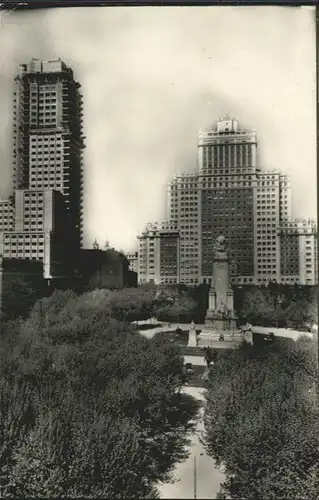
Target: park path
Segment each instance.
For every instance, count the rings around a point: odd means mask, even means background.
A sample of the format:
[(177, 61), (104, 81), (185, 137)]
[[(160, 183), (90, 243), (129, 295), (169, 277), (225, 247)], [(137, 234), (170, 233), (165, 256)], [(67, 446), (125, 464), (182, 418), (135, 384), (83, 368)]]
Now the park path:
[[(274, 337), (289, 338), (295, 341), (299, 338), (303, 336), (313, 338), (313, 334), (308, 332), (299, 331), (291, 329), (280, 328), (266, 327), (252, 326), (252, 330), (256, 333), (267, 336), (270, 332), (274, 333)], [(183, 324), (171, 323), (173, 324), (162, 323), (156, 328), (152, 328), (148, 330), (142, 330), (140, 333), (148, 338), (152, 338), (155, 334), (161, 331), (174, 331), (178, 327), (184, 330), (188, 330), (190, 327), (190, 323)], [(196, 325), (196, 328), (202, 329), (204, 325)], [(146, 322), (142, 322), (139, 324), (147, 324)]]
[[(189, 447), (190, 454), (188, 459), (177, 465), (174, 472), (175, 482), (161, 484), (158, 488), (162, 499), (185, 499), (194, 498), (194, 459), (196, 456), (196, 475), (197, 479), (196, 484), (196, 497), (200, 499), (210, 499), (215, 498), (220, 488), (220, 485), (225, 479), (223, 472), (217, 468), (212, 458), (206, 454), (205, 450), (200, 440), (200, 435), (204, 432), (203, 413), (203, 406), (199, 411), (197, 424), (191, 439), (191, 443)], [(185, 387), (184, 392), (204, 402), (204, 389), (192, 387)]]

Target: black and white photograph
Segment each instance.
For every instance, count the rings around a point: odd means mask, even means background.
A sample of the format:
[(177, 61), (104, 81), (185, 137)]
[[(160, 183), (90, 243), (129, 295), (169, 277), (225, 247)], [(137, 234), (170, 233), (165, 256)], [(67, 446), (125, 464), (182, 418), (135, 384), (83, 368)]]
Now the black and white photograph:
[(65, 7), (29, 8), (27, 3), (0, 6), (0, 498), (48, 498), (290, 500), (319, 498), (318, 308), (317, 161), (317, 13), (315, 5), (81, 6)]

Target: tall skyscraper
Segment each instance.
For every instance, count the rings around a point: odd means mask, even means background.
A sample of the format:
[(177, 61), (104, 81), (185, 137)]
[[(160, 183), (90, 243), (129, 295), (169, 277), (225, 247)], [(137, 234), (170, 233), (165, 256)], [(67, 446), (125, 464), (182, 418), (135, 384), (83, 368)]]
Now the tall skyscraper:
[(44, 61), (33, 59), (27, 64), (21, 64), (14, 79), (14, 112), (13, 183), (15, 204), (14, 211), (14, 231), (3, 231), (1, 238), (4, 257), (12, 257), (44, 260), (44, 277), (49, 278), (65, 275), (81, 245), (82, 231), (82, 191), (83, 187), (82, 154), (84, 147), (82, 131), (82, 96), (80, 90), (80, 84), (75, 81), (72, 70), (62, 60)]
[[(175, 223), (180, 235), (180, 281), (186, 284), (195, 284), (211, 281), (213, 248), (216, 238), (222, 234), (227, 238), (231, 263), (232, 279), (236, 284), (265, 283), (272, 280), (313, 284), (317, 282), (314, 271), (310, 282), (310, 275), (303, 272), (303, 265), (300, 260), (299, 273), (287, 271), (284, 261), (283, 227), (291, 222), (291, 186), (287, 175), (277, 170), (263, 170), (259, 167), (257, 151), (258, 144), (256, 131), (242, 130), (235, 118), (226, 117), (217, 121), (215, 125), (199, 133), (198, 144), (198, 172), (191, 174), (177, 174), (169, 184), (168, 195), (168, 210), (170, 220)], [(299, 238), (295, 243), (301, 253), (303, 240)], [(316, 239), (316, 229), (312, 226), (313, 239)]]
[(230, 260), (236, 260), (238, 276), (252, 281), (254, 274), (254, 262), (252, 258), (254, 251), (254, 189), (256, 182), (257, 137), (255, 132), (245, 131), (240, 130), (235, 119), (227, 118), (218, 121), (215, 126), (199, 133), (198, 148), (198, 158), (200, 201), (200, 259), (201, 277), (204, 282), (209, 282), (211, 278), (213, 246), (217, 237), (222, 234), (228, 239)]

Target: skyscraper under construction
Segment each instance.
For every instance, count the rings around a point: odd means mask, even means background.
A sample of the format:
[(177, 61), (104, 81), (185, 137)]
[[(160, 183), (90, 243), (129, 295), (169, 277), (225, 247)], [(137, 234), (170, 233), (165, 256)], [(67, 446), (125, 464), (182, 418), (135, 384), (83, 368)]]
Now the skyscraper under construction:
[[(10, 207), (7, 202), (0, 204), (3, 208), (0, 220), (0, 241), (3, 256), (9, 258), (19, 258), (43, 261), (45, 279), (63, 276), (70, 272), (70, 267), (81, 246), (82, 232), (82, 194), (83, 184), (82, 157), (84, 146), (82, 130), (82, 97), (79, 83), (75, 81), (72, 69), (59, 59), (50, 61), (41, 61), (33, 58), (29, 63), (19, 65), (14, 80), (14, 102), (13, 109), (14, 127), (13, 164), (13, 183), (14, 193), (10, 200)], [(13, 219), (11, 225), (8, 217)]]

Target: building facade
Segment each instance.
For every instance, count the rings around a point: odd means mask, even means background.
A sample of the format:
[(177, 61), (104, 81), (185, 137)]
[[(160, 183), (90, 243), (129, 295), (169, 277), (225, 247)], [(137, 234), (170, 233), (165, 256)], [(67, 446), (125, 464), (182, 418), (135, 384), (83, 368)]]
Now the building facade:
[[(181, 283), (192, 285), (211, 282), (213, 263), (213, 248), (216, 238), (222, 234), (227, 238), (229, 250), (231, 279), (234, 284), (266, 284), (270, 280), (317, 284), (317, 258), (314, 250), (309, 262), (309, 243), (301, 243), (306, 240), (306, 235), (294, 239), (293, 234), (284, 236), (287, 227), (295, 227), (291, 219), (291, 185), (287, 175), (277, 170), (263, 170), (258, 167), (258, 143), (256, 131), (242, 129), (236, 119), (227, 117), (217, 121), (215, 125), (199, 133), (198, 142), (198, 169), (197, 173), (176, 175), (168, 185), (168, 209), (169, 219), (179, 231), (180, 239), (180, 261), (179, 278)], [(293, 253), (293, 244), (298, 251), (298, 266), (294, 268), (292, 263), (286, 264), (285, 250), (289, 247)], [(316, 247), (315, 225), (311, 225), (312, 236), (311, 241), (312, 249)], [(307, 261), (301, 256), (307, 253)], [(288, 245), (287, 240), (295, 242)], [(307, 226), (302, 225), (302, 231)]]
[(72, 70), (60, 60), (44, 61), (34, 59), (27, 64), (20, 64), (15, 77), (14, 106), (13, 186), (15, 192), (14, 225), (7, 229), (3, 227), (1, 239), (3, 255), (8, 258), (43, 259), (45, 279), (60, 277), (66, 273), (81, 246), (82, 232), (82, 192), (83, 186), (82, 155), (84, 147), (82, 131), (82, 98), (79, 84), (75, 81)]
[(317, 234), (316, 222), (312, 220), (296, 219), (295, 220), (282, 222), (278, 229), (278, 233), (280, 238), (280, 264), (281, 282), (292, 284), (296, 282), (303, 285), (314, 285), (318, 284), (318, 257)]
[(200, 196), (200, 257), (201, 281), (210, 283), (213, 264), (212, 260), (214, 243), (217, 237), (222, 234), (227, 238), (228, 242), (230, 260), (235, 261), (237, 265), (238, 281), (252, 281), (254, 276), (254, 262), (252, 258), (254, 251), (254, 197), (257, 156), (257, 138), (255, 132), (240, 130), (236, 119), (228, 118), (217, 121), (216, 125), (199, 133), (198, 144), (198, 165)]
[(168, 208), (169, 218), (174, 228), (178, 229), (180, 238), (179, 243), (180, 248), (179, 265), (180, 266), (179, 275), (180, 283), (197, 284), (200, 280), (200, 227), (200, 196), (199, 179), (197, 174), (179, 174), (172, 179), (168, 186)]
[(180, 254), (179, 233), (174, 223), (170, 222), (165, 222), (161, 223), (150, 223), (146, 225), (145, 229), (138, 238), (139, 243), (138, 254), (138, 280), (139, 284), (150, 282), (157, 284), (175, 284), (180, 282), (179, 274), (180, 264), (179, 260)]
[(115, 289), (125, 287), (132, 287), (137, 286), (137, 273), (129, 269), (129, 262), (125, 255), (113, 249), (104, 250), (94, 249), (82, 249), (79, 253), (78, 261), (76, 266), (77, 270), (77, 274), (76, 287), (82, 287), (82, 291), (89, 289), (104, 288)]
[(138, 253), (139, 252), (136, 251), (132, 252), (126, 253), (126, 257), (129, 263), (130, 269), (132, 271), (136, 273), (138, 273)]
[(0, 200), (0, 232), (3, 231), (9, 231), (13, 230), (14, 226), (14, 205), (11, 200)]

